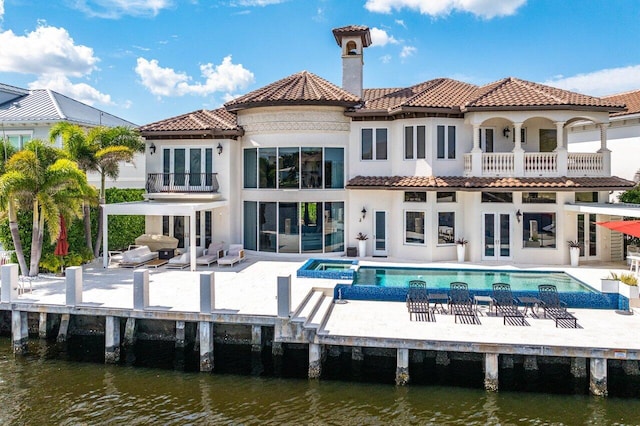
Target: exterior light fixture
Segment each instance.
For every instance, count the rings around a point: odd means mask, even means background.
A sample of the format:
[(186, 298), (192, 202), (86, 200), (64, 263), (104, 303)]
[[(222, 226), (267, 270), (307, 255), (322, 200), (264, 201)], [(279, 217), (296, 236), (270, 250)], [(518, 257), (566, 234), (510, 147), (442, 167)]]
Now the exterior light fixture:
[(361, 211), (362, 216), (362, 220), (364, 220), (366, 216), (367, 211), (365, 207), (363, 207)]
[(503, 136), (508, 139), (510, 135), (510, 129), (509, 127), (505, 127), (503, 130)]
[(221, 155), (223, 151), (223, 147), (219, 142), (216, 149), (217, 149), (218, 156), (219, 155)]
[(515, 215), (518, 223), (520, 223), (521, 222), (522, 214), (520, 210), (518, 209)]
[(152, 142), (150, 146), (149, 147), (150, 154), (153, 155), (156, 151), (156, 147), (154, 143)]

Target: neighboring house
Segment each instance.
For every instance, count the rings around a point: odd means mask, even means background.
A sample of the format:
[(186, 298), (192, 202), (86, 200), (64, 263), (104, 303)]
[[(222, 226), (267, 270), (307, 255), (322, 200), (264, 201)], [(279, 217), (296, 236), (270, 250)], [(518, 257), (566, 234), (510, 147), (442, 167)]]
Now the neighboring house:
[[(29, 90), (15, 87), (0, 83), (0, 139), (7, 139), (17, 148), (22, 148), (25, 142), (35, 138), (49, 141), (49, 132), (52, 126), (60, 122), (67, 122), (78, 125), (86, 129), (99, 126), (116, 127), (114, 126), (137, 127), (135, 124), (75, 100), (54, 91), (45, 89)], [(143, 188), (145, 183), (144, 154), (136, 154), (134, 164), (122, 164), (120, 168), (120, 176), (117, 181), (106, 180), (108, 186), (124, 188)], [(100, 186), (100, 176), (95, 173), (88, 173), (88, 181), (95, 186)], [(55, 144), (62, 148), (62, 144), (59, 139)]]
[(445, 261), (456, 260), (456, 238), (468, 239), (467, 260), (546, 264), (569, 264), (568, 240), (580, 240), (583, 260), (622, 259), (622, 239), (594, 222), (638, 212), (602, 204), (609, 192), (633, 187), (633, 182), (612, 175), (605, 131), (598, 147), (584, 153), (567, 152), (567, 128), (577, 121), (607, 127), (610, 113), (624, 112), (624, 105), (509, 77), (482, 87), (442, 77), (405, 88), (363, 89), (363, 50), (372, 43), (368, 27), (350, 26), (332, 30), (341, 51), (343, 74), (342, 88), (304, 70), (226, 103), (224, 107), (213, 111), (198, 111), (142, 126), (140, 130), (147, 142), (147, 202), (107, 206), (105, 214), (147, 214), (147, 232), (177, 236), (180, 247), (189, 247), (192, 257), (209, 242), (242, 243), (246, 249), (262, 254), (344, 255), (348, 246), (356, 246), (356, 233), (368, 233), (367, 254), (417, 261)]
[[(602, 97), (603, 99), (626, 105), (626, 111), (617, 111), (610, 114), (609, 126), (606, 131), (607, 145), (612, 152), (611, 157), (611, 173), (618, 176), (640, 182), (640, 163), (638, 159), (640, 155), (640, 90)], [(578, 123), (569, 129), (569, 151), (580, 151), (598, 149), (600, 141), (600, 129), (596, 128), (590, 123)]]

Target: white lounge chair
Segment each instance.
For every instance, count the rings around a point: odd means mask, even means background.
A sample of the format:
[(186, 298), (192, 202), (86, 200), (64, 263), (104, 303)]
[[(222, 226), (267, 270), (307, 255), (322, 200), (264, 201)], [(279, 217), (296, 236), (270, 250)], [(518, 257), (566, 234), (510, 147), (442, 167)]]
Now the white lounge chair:
[(150, 250), (148, 246), (141, 246), (123, 252), (121, 260), (118, 265), (121, 267), (135, 268), (140, 266), (154, 259), (158, 258), (158, 253)]
[(211, 243), (208, 248), (204, 250), (204, 252), (201, 256), (197, 257), (196, 262), (199, 265), (204, 265), (209, 266), (213, 263), (217, 262), (220, 258), (224, 257), (224, 247), (222, 243)]
[(236, 263), (239, 263), (245, 259), (245, 255), (244, 250), (242, 244), (231, 244), (229, 249), (226, 255), (218, 260), (218, 265), (227, 265), (232, 266)]

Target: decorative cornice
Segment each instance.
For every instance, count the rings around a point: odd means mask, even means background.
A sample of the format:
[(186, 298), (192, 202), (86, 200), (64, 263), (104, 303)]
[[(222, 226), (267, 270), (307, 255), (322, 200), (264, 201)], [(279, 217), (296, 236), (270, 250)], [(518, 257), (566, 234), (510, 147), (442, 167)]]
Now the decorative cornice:
[(246, 134), (301, 131), (304, 132), (312, 132), (316, 131), (327, 132), (350, 132), (350, 120), (340, 112), (336, 111), (332, 112), (304, 111), (295, 112), (291, 111), (281, 112), (270, 112), (250, 114), (243, 114), (238, 117), (238, 122), (244, 129)]

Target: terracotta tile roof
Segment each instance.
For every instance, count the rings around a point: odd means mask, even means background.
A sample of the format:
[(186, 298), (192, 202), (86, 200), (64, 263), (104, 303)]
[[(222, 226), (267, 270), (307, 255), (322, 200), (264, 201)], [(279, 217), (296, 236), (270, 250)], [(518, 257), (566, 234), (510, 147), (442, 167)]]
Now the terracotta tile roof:
[(567, 190), (594, 189), (626, 189), (635, 186), (634, 182), (617, 177), (577, 177), (573, 178), (563, 177), (539, 178), (474, 177), (449, 176), (358, 176), (351, 179), (347, 184), (347, 188), (356, 189), (398, 189), (402, 190), (416, 188), (428, 190), (442, 190), (451, 189), (467, 191), (490, 190), (546, 189)]
[(341, 46), (341, 38), (344, 36), (352, 36), (357, 35), (361, 36), (363, 47), (367, 47), (371, 45), (372, 41), (370, 35), (369, 29), (367, 26), (353, 25), (343, 27), (335, 28), (332, 31), (338, 45)]
[(360, 98), (325, 80), (310, 72), (302, 71), (246, 94), (226, 103), (225, 106), (228, 111), (235, 111), (248, 108), (264, 106), (309, 105), (326, 105), (350, 107), (355, 106), (360, 102)]
[(200, 110), (141, 126), (139, 129), (143, 136), (147, 136), (159, 133), (182, 132), (186, 133), (193, 132), (201, 132), (205, 134), (212, 134), (216, 132), (236, 132), (240, 130), (237, 124), (235, 115), (222, 108), (214, 110)]
[(622, 112), (618, 112), (610, 114), (612, 116), (620, 116), (627, 115), (636, 114), (640, 113), (640, 89), (634, 91), (606, 96), (602, 98), (610, 101), (627, 105), (626, 106), (627, 110)]
[(480, 87), (464, 107), (468, 110), (483, 108), (508, 107), (531, 107), (570, 106), (599, 107), (603, 108), (620, 109), (625, 107), (617, 102), (585, 95), (511, 77), (509, 77), (493, 83)]

